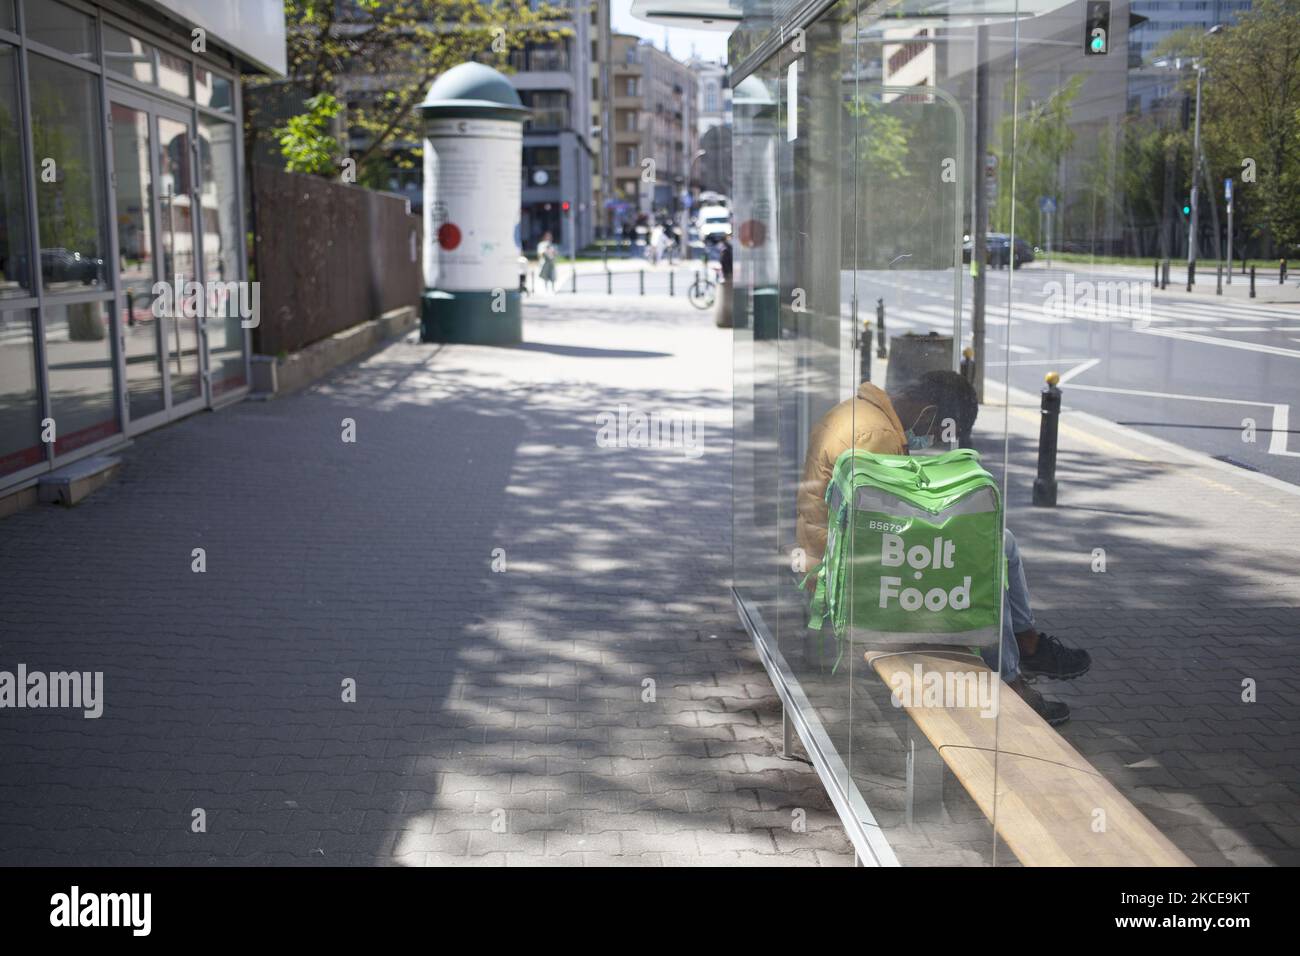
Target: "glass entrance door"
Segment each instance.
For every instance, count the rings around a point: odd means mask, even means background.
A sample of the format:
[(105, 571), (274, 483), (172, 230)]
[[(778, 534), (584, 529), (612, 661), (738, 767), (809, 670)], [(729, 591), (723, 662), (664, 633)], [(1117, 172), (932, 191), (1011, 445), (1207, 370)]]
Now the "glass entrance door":
[(120, 333), (126, 370), (129, 423), (133, 432), (193, 411), (205, 404), (203, 322), (191, 306), (198, 277), (196, 229), (197, 190), (193, 162), (194, 126), (186, 112), (125, 91), (114, 91), (111, 96), (116, 218), (118, 232)]
[[(182, 308), (180, 304), (190, 298), (186, 293), (187, 284), (199, 282), (197, 251), (197, 191), (194, 175), (193, 151), (195, 140), (193, 122), (183, 113), (157, 116), (159, 187), (157, 191), (159, 211), (159, 237), (164, 281), (171, 283), (174, 307), (159, 321), (168, 352), (168, 370), (171, 407), (176, 414), (185, 413), (204, 403), (201, 315), (191, 308)], [(206, 295), (201, 306), (206, 308)]]

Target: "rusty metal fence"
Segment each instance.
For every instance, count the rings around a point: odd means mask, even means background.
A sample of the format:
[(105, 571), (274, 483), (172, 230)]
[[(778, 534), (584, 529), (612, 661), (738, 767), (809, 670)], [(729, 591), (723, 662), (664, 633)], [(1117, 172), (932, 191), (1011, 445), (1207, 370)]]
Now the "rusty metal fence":
[(306, 175), (289, 173), (263, 164), (251, 165), (253, 278), (260, 283), (261, 323), (253, 332), (254, 352), (267, 355), (291, 352), (398, 307), (418, 306), (422, 288), (419, 217), (411, 214), (406, 198)]

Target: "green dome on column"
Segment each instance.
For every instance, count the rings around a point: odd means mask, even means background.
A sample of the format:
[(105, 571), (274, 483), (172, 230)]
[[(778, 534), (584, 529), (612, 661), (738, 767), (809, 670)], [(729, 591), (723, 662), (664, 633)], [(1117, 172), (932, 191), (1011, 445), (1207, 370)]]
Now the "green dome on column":
[(523, 120), (530, 111), (522, 103), (518, 94), (506, 76), (489, 66), (475, 62), (467, 62), (448, 70), (434, 81), (418, 109), (425, 118), (448, 117), (472, 117)]

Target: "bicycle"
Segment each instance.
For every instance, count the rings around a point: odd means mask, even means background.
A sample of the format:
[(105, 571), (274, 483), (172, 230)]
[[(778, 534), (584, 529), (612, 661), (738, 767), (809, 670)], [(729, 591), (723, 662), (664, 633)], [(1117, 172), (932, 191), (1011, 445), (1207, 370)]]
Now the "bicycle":
[(706, 269), (696, 270), (695, 278), (688, 290), (688, 299), (693, 306), (701, 310), (706, 310), (712, 307), (716, 300), (718, 283), (709, 276)]

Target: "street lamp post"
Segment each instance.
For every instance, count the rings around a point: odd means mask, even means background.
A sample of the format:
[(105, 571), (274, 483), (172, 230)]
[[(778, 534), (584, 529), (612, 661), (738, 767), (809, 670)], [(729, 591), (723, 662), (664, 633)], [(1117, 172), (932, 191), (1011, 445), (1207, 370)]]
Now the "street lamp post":
[(1195, 268), (1197, 255), (1198, 217), (1198, 182), (1201, 165), (1200, 140), (1201, 96), (1204, 70), (1199, 63), (1195, 65), (1197, 77), (1194, 126), (1193, 166), (1190, 196), (1190, 208), (1188, 243), (1188, 261), (1189, 279)]
[[(1198, 183), (1203, 167), (1200, 144), (1202, 87), (1205, 71), (1198, 59), (1194, 64), (1197, 74), (1194, 127), (1193, 166), (1190, 200), (1188, 268), (1190, 286), (1194, 272), (1197, 257), (1198, 213)], [(1210, 36), (1220, 33), (1224, 28), (1224, 24), (1216, 24), (1205, 31), (1205, 36)], [(1217, 206), (1215, 206), (1215, 215), (1216, 255), (1218, 255)], [(1210, 201), (1215, 203), (1215, 197), (1211, 191)]]

